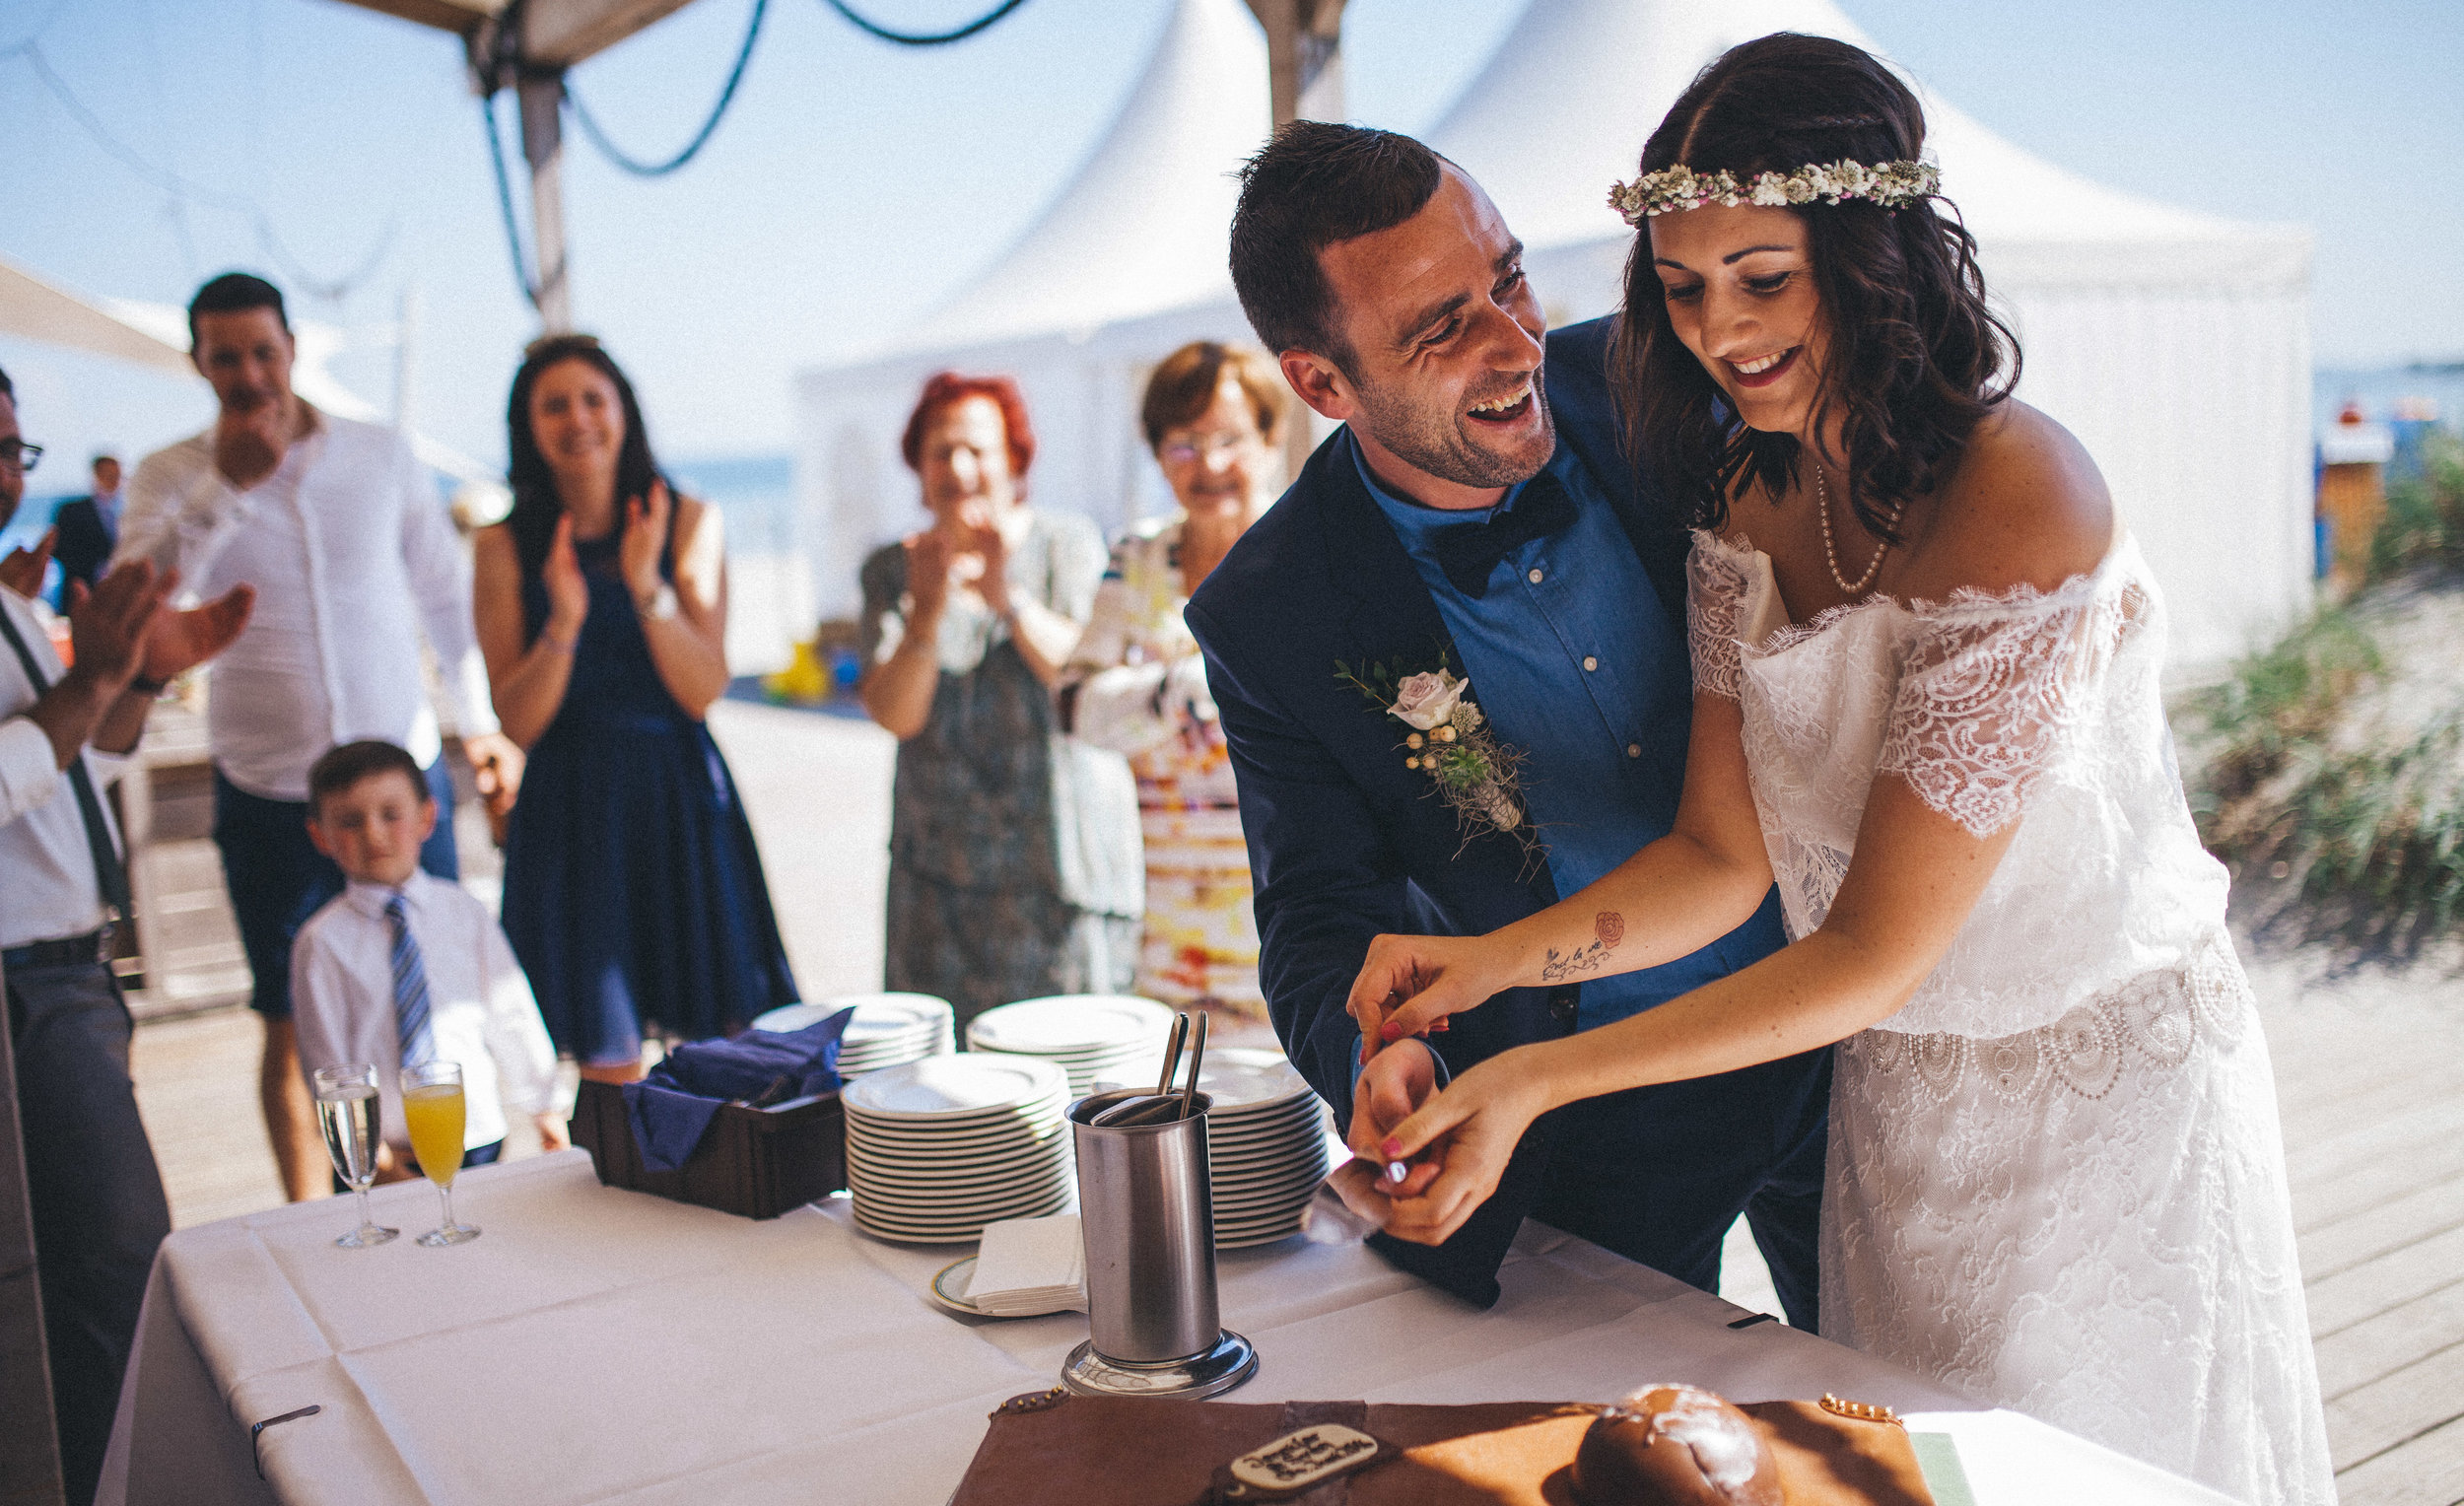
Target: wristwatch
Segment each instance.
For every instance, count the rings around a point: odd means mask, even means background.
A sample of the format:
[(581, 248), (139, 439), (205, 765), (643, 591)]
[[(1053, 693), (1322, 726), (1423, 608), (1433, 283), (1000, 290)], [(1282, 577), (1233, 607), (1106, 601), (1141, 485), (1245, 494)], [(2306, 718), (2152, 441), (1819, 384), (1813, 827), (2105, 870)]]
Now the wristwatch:
[(649, 621), (665, 621), (675, 618), (679, 611), (679, 599), (672, 584), (662, 582), (648, 603), (642, 607), (642, 615)]

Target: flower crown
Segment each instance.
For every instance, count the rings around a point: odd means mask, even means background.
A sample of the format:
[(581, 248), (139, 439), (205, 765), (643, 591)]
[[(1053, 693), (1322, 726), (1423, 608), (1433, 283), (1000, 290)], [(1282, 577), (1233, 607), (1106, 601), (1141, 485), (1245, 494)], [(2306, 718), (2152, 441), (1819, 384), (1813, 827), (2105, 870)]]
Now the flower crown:
[(1940, 171), (1934, 164), (1902, 159), (1872, 166), (1844, 160), (1833, 164), (1812, 164), (1785, 174), (1765, 171), (1745, 183), (1726, 169), (1702, 174), (1681, 164), (1644, 174), (1630, 182), (1612, 184), (1607, 202), (1631, 226), (1638, 228), (1646, 218), (1712, 205), (1785, 207), (1820, 199), (1828, 205), (1858, 197), (1894, 210), (1939, 192)]

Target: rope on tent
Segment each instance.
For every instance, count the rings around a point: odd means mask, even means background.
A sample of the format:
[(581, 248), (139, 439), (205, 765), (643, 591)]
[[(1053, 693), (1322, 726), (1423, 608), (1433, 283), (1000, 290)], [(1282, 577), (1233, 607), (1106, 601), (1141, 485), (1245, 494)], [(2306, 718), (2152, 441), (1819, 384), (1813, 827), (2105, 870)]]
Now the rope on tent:
[(499, 202), (514, 274), (523, 297), (534, 309), (538, 309), (541, 290), (529, 273), (529, 260), (523, 249), (505, 160), (495, 105), (495, 92), (481, 96), (483, 126), (487, 136)]
[(863, 17), (843, 0), (823, 0), (827, 5), (855, 27), (879, 39), (907, 46), (927, 46), (945, 44), (963, 40), (984, 31), (1005, 18), (1021, 6), (1026, 0), (1003, 0), (991, 11), (971, 23), (940, 34), (910, 34), (888, 29)]
[(10, 49), (13, 55), (23, 56), (47, 91), (96, 143), (132, 171), (179, 201), (196, 203), (240, 215), (250, 222), (262, 250), (300, 290), (314, 298), (337, 304), (372, 276), (388, 256), (399, 231), (399, 219), (389, 221), (359, 267), (339, 279), (320, 279), (306, 269), (276, 233), (270, 216), (257, 201), (242, 195), (208, 188), (161, 167), (125, 144), (81, 101), (56, 72), (34, 38)]
[(595, 119), (580, 96), (569, 87), (565, 93), (583, 131), (602, 154), (623, 171), (642, 176), (660, 176), (686, 166), (710, 139), (726, 112), (744, 75), (761, 29), (769, 0), (755, 0), (744, 39), (710, 116), (682, 150), (663, 163), (648, 163), (635, 159), (616, 146)]

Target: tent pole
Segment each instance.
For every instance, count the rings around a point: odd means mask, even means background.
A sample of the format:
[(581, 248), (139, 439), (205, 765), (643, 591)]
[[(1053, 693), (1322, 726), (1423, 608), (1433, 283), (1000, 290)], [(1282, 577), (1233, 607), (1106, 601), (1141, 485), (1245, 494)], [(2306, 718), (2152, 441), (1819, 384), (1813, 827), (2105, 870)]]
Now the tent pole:
[[(1273, 122), (1276, 130), (1297, 119), (1340, 121), (1344, 114), (1339, 24), (1346, 0), (1246, 0), (1266, 34)], [(1286, 424), (1283, 445), (1286, 480), (1296, 480), (1316, 443), (1309, 409), (1296, 404)]]
[(568, 261), (563, 220), (561, 174), (561, 110), (564, 94), (563, 69), (526, 72), (517, 83), (523, 147), (532, 184), (534, 251), (538, 269), (537, 305), (545, 334), (561, 334), (573, 330)]

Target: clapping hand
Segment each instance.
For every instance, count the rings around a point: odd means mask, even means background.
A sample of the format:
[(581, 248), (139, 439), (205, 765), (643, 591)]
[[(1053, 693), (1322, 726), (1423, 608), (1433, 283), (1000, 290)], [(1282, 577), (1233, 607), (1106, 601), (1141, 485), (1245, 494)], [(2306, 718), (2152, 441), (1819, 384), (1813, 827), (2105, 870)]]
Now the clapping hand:
[(909, 536), (903, 542), (906, 560), (911, 622), (934, 623), (946, 605), (953, 568), (953, 550), (948, 539), (936, 526)]
[(11, 550), (0, 562), (0, 583), (25, 598), (33, 599), (39, 591), (56, 544), (57, 528), (47, 529), (32, 550), (22, 547)]
[(155, 619), (146, 639), (141, 672), (144, 678), (161, 684), (222, 652), (241, 633), (252, 612), (254, 588), (245, 583), (235, 585), (220, 598), (183, 611), (163, 610)]
[(1007, 541), (997, 525), (985, 513), (980, 504), (969, 503), (961, 511), (963, 571), (992, 613), (1006, 618), (1011, 610), (1006, 578)]
[(73, 673), (115, 694), (136, 674), (147, 652), (151, 631), (167, 597), (177, 585), (176, 570), (158, 575), (150, 561), (133, 560), (110, 571), (92, 590), (72, 582), (70, 619)]
[(672, 511), (672, 498), (663, 479), (653, 479), (647, 499), (635, 497), (626, 504), (626, 523), (619, 553), (620, 571), (637, 604), (647, 608), (663, 582), (661, 563), (666, 547)]

